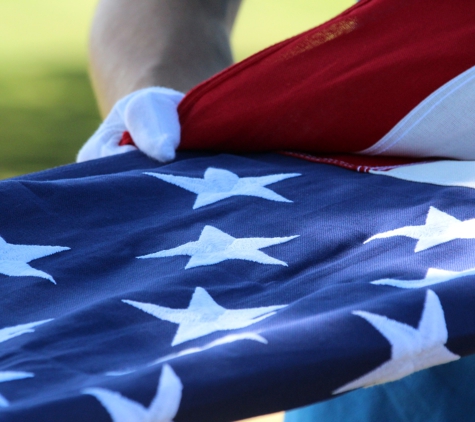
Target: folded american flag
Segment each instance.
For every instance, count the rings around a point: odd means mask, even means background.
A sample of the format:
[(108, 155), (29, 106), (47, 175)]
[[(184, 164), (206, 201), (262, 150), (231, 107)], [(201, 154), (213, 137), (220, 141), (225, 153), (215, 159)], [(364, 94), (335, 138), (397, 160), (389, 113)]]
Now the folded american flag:
[(230, 67), (191, 90), (178, 106), (182, 131), (180, 149), (244, 152), (260, 152), (288, 150), (319, 154), (340, 154), (353, 153), (365, 155), (415, 157), (441, 157), (475, 161), (475, 139), (473, 125), (475, 118), (475, 56), (472, 51), (475, 40), (475, 2), (468, 0), (449, 2), (445, 0), (416, 0), (396, 2), (392, 0), (363, 0), (326, 23), (268, 48)]
[(442, 162), (366, 167), (367, 174), (277, 154), (236, 155), (183, 153), (171, 164), (159, 165), (136, 151), (123, 155), (60, 168), (1, 182), (0, 277), (3, 289), (0, 328), (0, 421), (208, 422), (236, 420), (325, 400), (354, 389), (391, 381), (428, 367), (450, 362), (475, 352), (475, 289), (474, 163)]

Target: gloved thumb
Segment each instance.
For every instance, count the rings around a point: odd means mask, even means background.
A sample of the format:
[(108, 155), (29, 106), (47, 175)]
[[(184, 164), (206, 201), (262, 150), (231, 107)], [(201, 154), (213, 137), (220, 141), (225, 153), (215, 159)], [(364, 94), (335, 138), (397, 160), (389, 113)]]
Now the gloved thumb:
[(180, 126), (177, 106), (185, 94), (169, 89), (160, 88), (160, 93), (156, 92), (152, 89), (139, 92), (129, 101), (125, 109), (124, 116), (125, 125), (137, 147), (148, 156), (161, 162), (167, 162), (172, 161), (175, 157), (175, 153), (180, 141)]

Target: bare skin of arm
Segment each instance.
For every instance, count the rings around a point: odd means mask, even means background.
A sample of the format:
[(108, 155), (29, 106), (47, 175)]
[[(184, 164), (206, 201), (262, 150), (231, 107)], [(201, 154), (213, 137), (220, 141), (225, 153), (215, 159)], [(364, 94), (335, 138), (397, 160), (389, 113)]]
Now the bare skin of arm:
[(90, 71), (101, 114), (105, 117), (118, 99), (138, 89), (151, 86), (163, 86), (184, 92), (233, 63), (229, 40), (231, 31), (241, 0), (101, 0), (98, 5), (91, 32), (90, 51)]

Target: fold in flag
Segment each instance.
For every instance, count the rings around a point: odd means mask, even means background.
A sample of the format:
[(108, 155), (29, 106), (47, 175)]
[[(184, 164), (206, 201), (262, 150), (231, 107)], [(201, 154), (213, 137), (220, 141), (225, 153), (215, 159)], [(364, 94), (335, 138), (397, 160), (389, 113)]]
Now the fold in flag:
[[(237, 420), (326, 400), (353, 390), (399, 379), (413, 372), (460, 359), (472, 353), (475, 340), (475, 249), (474, 170), (457, 183), (436, 170), (445, 163), (434, 162), (365, 173), (277, 154), (234, 155), (181, 152), (175, 162), (163, 166), (135, 152), (1, 181), (0, 282), (2, 289), (0, 324), (0, 420), (7, 422), (86, 422), (217, 422)], [(392, 173), (421, 166), (432, 166), (434, 181), (408, 179)]]
[(475, 44), (475, 1), (419, 0), (404, 1), (384, 0), (362, 0), (353, 7), (323, 25), (275, 45), (229, 68), (195, 88), (184, 98), (179, 107), (183, 138), (179, 148), (239, 152), (289, 150), (316, 154), (353, 153), (378, 156), (435, 157), (475, 160), (475, 56), (472, 49)]

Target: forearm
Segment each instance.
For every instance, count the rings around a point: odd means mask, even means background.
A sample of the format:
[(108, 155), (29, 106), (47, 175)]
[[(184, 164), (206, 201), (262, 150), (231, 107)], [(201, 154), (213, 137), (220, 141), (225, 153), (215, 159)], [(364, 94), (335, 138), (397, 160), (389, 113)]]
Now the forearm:
[(150, 86), (163, 86), (186, 92), (200, 82), (228, 66), (233, 62), (229, 44), (229, 35), (240, 0), (100, 0), (92, 27), (90, 49), (90, 65), (93, 84), (102, 114), (106, 115), (117, 100), (135, 90)]

